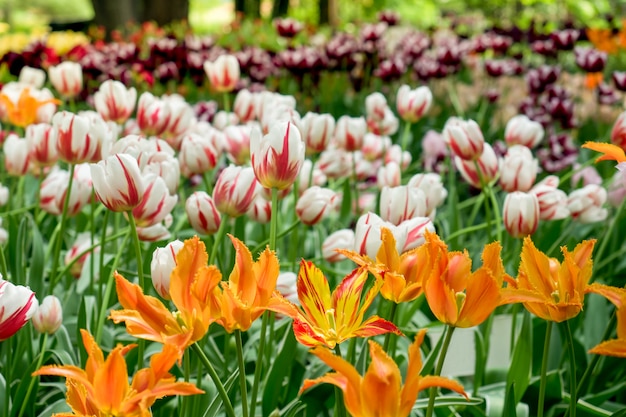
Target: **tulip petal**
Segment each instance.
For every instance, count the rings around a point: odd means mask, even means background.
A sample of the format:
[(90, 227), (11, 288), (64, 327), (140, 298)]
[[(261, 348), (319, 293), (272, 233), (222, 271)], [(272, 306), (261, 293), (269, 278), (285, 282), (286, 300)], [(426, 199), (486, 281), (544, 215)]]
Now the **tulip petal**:
[[(115, 415), (124, 399), (129, 391), (128, 374), (125, 361), (121, 353), (120, 347), (114, 349), (109, 355), (102, 366), (95, 372), (93, 386), (101, 388), (95, 390), (94, 397), (102, 411)], [(107, 387), (107, 389), (102, 389), (102, 387)]]
[(525, 237), (522, 249), (518, 280), (522, 283), (528, 285), (522, 285), (522, 287), (528, 286), (542, 294), (552, 294), (556, 288), (550, 276), (550, 262), (548, 257), (536, 248), (530, 237)]
[(626, 358), (626, 339), (617, 339), (603, 342), (588, 351), (592, 354), (610, 356), (617, 357)]
[(606, 298), (618, 308), (622, 308), (626, 303), (626, 289), (618, 287), (614, 287), (597, 283), (593, 283), (586, 288), (586, 293), (595, 293), (600, 295)]
[(618, 162), (626, 162), (626, 155), (623, 149), (618, 146), (611, 144), (607, 143), (591, 142), (589, 141), (582, 145), (582, 148), (590, 149), (604, 154), (596, 159), (596, 163), (601, 161), (608, 160), (614, 160)]
[(420, 391), (434, 387), (438, 387), (447, 389), (458, 393), (468, 399), (468, 397), (462, 385), (457, 382), (447, 378), (436, 376), (425, 376), (420, 379), (419, 384), (419, 389)]
[(395, 324), (379, 317), (375, 315), (369, 318), (358, 327), (351, 335), (358, 337), (369, 337), (389, 333), (393, 333), (397, 335), (402, 336), (402, 332), (397, 328)]
[(475, 326), (483, 322), (495, 309), (499, 305), (501, 286), (494, 277), (492, 272), (485, 265), (471, 275), (468, 281), (465, 300), (459, 314), (459, 318), (455, 326), (464, 328)]
[(302, 260), (297, 283), (298, 298), (306, 314), (314, 324), (321, 327), (326, 330), (328, 329), (328, 324), (326, 316), (326, 312), (332, 308), (331, 299), (331, 294), (328, 282), (322, 271), (311, 262)]
[(176, 255), (176, 265), (172, 271), (170, 279), (170, 295), (175, 306), (182, 311), (192, 311), (195, 306), (193, 300), (192, 294), (190, 290), (196, 278), (197, 272), (208, 263), (208, 256), (205, 245), (197, 236), (195, 236), (185, 241), (183, 246)]
[(443, 280), (444, 276), (440, 276), (433, 271), (431, 275), (427, 280), (424, 287), (424, 292), (431, 310), (438, 320), (447, 324), (453, 324), (457, 322), (458, 318), (458, 309), (456, 301), (456, 292)]
[(414, 342), (409, 346), (408, 359), (408, 364), (405, 383), (401, 393), (401, 399), (399, 415), (408, 416), (419, 394), (419, 382), (421, 378), (420, 372), (422, 367), (422, 364), (420, 348), (426, 334), (426, 329), (422, 329), (416, 334)]
[(393, 360), (385, 353), (380, 345), (370, 340), (369, 342), (371, 361), (367, 371), (363, 378), (361, 386), (361, 400), (362, 406), (368, 409), (371, 415), (393, 417), (398, 415), (398, 409), (400, 405), (400, 395), (402, 382), (399, 368)]

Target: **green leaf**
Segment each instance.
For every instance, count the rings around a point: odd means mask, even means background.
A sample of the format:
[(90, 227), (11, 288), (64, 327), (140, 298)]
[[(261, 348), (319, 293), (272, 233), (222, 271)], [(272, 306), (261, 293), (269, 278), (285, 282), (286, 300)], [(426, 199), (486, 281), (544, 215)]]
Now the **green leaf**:
[(523, 318), (522, 324), (519, 336), (516, 340), (510, 367), (507, 376), (507, 401), (508, 399), (508, 388), (514, 384), (516, 387), (515, 391), (514, 404), (519, 403), (529, 384), (531, 375), (532, 353), (532, 335), (531, 318), (529, 313), (525, 312)]
[(624, 409), (616, 412), (610, 415), (610, 417), (626, 417), (626, 409)]
[(429, 353), (424, 362), (424, 364), (420, 373), (422, 375), (428, 375), (432, 374), (437, 358), (444, 340), (443, 333), (436, 345)]
[[(465, 406), (475, 406), (483, 404), (484, 400), (480, 398), (471, 397), (468, 399), (459, 396), (440, 396), (436, 398), (434, 408), (444, 407)], [(423, 409), (427, 408), (429, 400), (426, 398), (417, 400), (415, 404), (412, 409), (414, 410)]]
[(57, 331), (54, 336), (56, 340), (57, 344), (56, 348), (51, 350), (61, 361), (62, 365), (75, 365), (77, 362), (76, 357), (74, 353), (74, 346), (71, 340), (69, 333), (67, 329), (64, 325), (62, 325)]
[[(202, 417), (211, 417), (216, 416), (220, 408), (223, 404), (221, 399), (219, 395), (215, 395), (214, 399), (211, 402)], [(228, 378), (224, 384), (224, 389), (225, 387), (226, 392), (229, 392), (233, 385), (236, 380), (237, 382), (239, 375), (239, 370), (237, 367), (233, 372), (229, 378)]]
[(511, 384), (507, 384), (506, 394), (505, 395), (504, 410), (503, 417), (517, 417), (515, 397), (515, 381)]
[(296, 381), (290, 381), (289, 378), (297, 349), (297, 342), (292, 331), (287, 331), (280, 345), (278, 353), (269, 370), (266, 381), (264, 385), (262, 400), (262, 408), (263, 416), (268, 416), (278, 405), (281, 398), (281, 391), (286, 380), (289, 380), (289, 383), (296, 383)]
[(482, 334), (479, 328), (477, 326), (474, 330), (475, 358), (474, 384), (474, 388), (473, 390), (475, 396), (478, 388), (482, 385), (485, 371), (487, 366), (487, 359), (485, 355), (485, 342)]
[(344, 182), (343, 187), (342, 201), (340, 211), (340, 219), (345, 225), (350, 218), (352, 211), (352, 192), (351, 183), (347, 178)]
[(67, 412), (71, 412), (71, 410), (67, 404), (64, 398), (58, 400), (47, 407), (37, 416), (40, 417), (51, 417), (53, 414)]
[(45, 262), (45, 254), (43, 238), (39, 229), (38, 228), (34, 219), (30, 218), (32, 235), (29, 277), (29, 285), (34, 292), (39, 295), (43, 293)]
[(15, 245), (10, 246), (15, 250), (13, 254), (14, 260), (12, 274), (14, 282), (21, 284), (27, 285), (24, 263), (24, 256), (26, 249), (26, 242), (28, 231), (27, 223), (29, 218), (23, 216), (19, 225)]

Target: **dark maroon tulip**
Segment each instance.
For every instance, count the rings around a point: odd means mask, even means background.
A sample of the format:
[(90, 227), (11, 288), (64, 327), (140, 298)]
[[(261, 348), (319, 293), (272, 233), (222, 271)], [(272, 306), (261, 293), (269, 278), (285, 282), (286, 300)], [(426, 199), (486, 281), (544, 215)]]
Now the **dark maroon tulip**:
[(601, 72), (604, 68), (606, 64), (607, 60), (607, 53), (595, 49), (589, 48), (577, 48), (574, 50), (575, 56), (576, 64), (583, 70), (590, 73)]
[(296, 20), (291, 18), (287, 18), (281, 19), (274, 19), (274, 25), (280, 37), (292, 38), (302, 31), (304, 27), (302, 23)]
[(558, 50), (570, 50), (574, 49), (574, 46), (579, 37), (580, 33), (578, 30), (572, 29), (566, 29), (553, 32), (550, 34), (550, 38), (553, 42), (555, 46)]
[(621, 91), (626, 91), (626, 72), (614, 71), (612, 75), (613, 82), (616, 88)]
[(378, 20), (385, 23), (389, 26), (396, 26), (400, 21), (400, 15), (396, 12), (392, 10), (384, 10), (378, 13)]
[(557, 48), (552, 40), (537, 40), (531, 44), (531, 49), (536, 53), (543, 56), (550, 57), (555, 57), (557, 54)]
[(598, 103), (604, 105), (612, 105), (616, 104), (619, 100), (619, 96), (614, 88), (602, 82), (595, 90), (597, 98)]
[(537, 151), (537, 155), (543, 168), (548, 172), (558, 172), (572, 166), (576, 162), (578, 155), (578, 148), (574, 143), (571, 137), (566, 133), (550, 133), (548, 136), (547, 145)]

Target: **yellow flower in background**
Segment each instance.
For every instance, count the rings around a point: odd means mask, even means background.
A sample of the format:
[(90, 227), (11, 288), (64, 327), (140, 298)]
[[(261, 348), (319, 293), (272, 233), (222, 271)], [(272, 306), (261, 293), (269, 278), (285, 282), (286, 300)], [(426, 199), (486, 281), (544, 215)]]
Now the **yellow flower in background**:
[(82, 339), (88, 358), (84, 370), (72, 365), (54, 365), (44, 366), (33, 373), (33, 376), (52, 375), (65, 377), (67, 388), (66, 400), (74, 414), (66, 413), (56, 414), (57, 417), (74, 416), (95, 417), (147, 417), (151, 415), (150, 408), (156, 400), (166, 396), (199, 394), (204, 392), (191, 383), (177, 381), (168, 371), (180, 357), (175, 346), (165, 345), (162, 352), (153, 355), (150, 360), (150, 366), (139, 370), (130, 382), (124, 355), (136, 345), (120, 346), (115, 347), (105, 360), (102, 351), (93, 338), (86, 330), (81, 330)]
[(70, 51), (73, 48), (79, 45), (85, 45), (90, 43), (89, 38), (84, 33), (69, 31), (56, 31), (49, 34), (46, 39), (46, 46), (51, 48), (59, 55), (63, 55)]
[(577, 245), (573, 252), (569, 252), (565, 246), (561, 248), (563, 255), (563, 262), (551, 258), (536, 248), (530, 237), (525, 237), (523, 244), (517, 280), (507, 279), (508, 287), (502, 290), (503, 303), (522, 302), (528, 311), (545, 320), (557, 322), (562, 322), (578, 315), (582, 309), (585, 293), (593, 291), (594, 286), (588, 286), (592, 273), (593, 262), (591, 258), (595, 240), (586, 240)]
[(422, 362), (420, 348), (427, 330), (421, 330), (409, 348), (407, 375), (403, 386), (400, 371), (396, 363), (387, 355), (379, 344), (369, 340), (371, 362), (365, 375), (361, 376), (353, 365), (340, 357), (335, 355), (328, 349), (320, 346), (310, 351), (335, 371), (313, 380), (305, 380), (301, 392), (321, 383), (330, 383), (340, 388), (343, 392), (346, 409), (354, 417), (405, 417), (409, 415), (417, 399), (419, 392), (432, 387), (439, 387), (451, 390), (467, 397), (462, 386), (457, 382), (443, 377), (433, 376), (421, 376)]

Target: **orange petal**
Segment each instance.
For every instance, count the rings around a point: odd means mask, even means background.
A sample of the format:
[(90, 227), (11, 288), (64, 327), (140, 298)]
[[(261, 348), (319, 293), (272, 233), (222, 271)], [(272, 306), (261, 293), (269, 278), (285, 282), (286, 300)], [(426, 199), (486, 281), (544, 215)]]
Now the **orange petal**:
[(612, 356), (617, 357), (626, 358), (626, 339), (616, 339), (601, 343), (593, 348), (589, 350), (589, 353), (608, 356)]
[(128, 374), (126, 364), (121, 352), (121, 348), (119, 347), (112, 350), (102, 366), (96, 372), (94, 376), (94, 387), (98, 387), (95, 392), (94, 398), (98, 405), (105, 414), (108, 413), (115, 415), (120, 408), (123, 401), (129, 391)]
[(402, 336), (402, 332), (397, 328), (395, 324), (379, 317), (375, 315), (369, 318), (364, 322), (350, 335), (345, 335), (348, 337), (369, 337), (389, 333), (393, 333), (397, 335)]
[(401, 377), (399, 369), (395, 362), (384, 352), (381, 346), (370, 340), (369, 342), (371, 361), (367, 371), (363, 378), (361, 386), (361, 399), (362, 407), (367, 408), (369, 415), (385, 417), (394, 417), (399, 415), (398, 410), (400, 405)]
[(257, 292), (255, 305), (260, 306), (265, 306), (272, 295), (276, 287), (276, 283), (280, 272), (280, 264), (275, 252), (271, 250), (267, 247), (261, 254), (253, 267), (253, 272), (256, 282), (256, 292)]
[(208, 261), (208, 256), (204, 243), (196, 236), (184, 241), (184, 246), (180, 249), (176, 256), (176, 264), (170, 276), (170, 296), (175, 306), (181, 311), (192, 311), (195, 306), (193, 300), (191, 288), (196, 279), (196, 275), (199, 270), (207, 265)]
[(368, 272), (365, 268), (361, 267), (354, 270), (344, 278), (337, 288), (332, 292), (332, 305), (335, 310), (336, 326), (337, 330), (351, 327), (362, 320), (362, 314), (369, 306), (367, 299), (361, 306), (361, 296), (363, 288), (368, 276)]
[(454, 290), (448, 286), (444, 279), (434, 271), (430, 277), (426, 282), (424, 287), (424, 291), (429, 307), (438, 320), (447, 324), (453, 324), (457, 322), (458, 316), (458, 309), (456, 299), (456, 294)]
[[(528, 285), (532, 288), (526, 288), (535, 290), (549, 297), (556, 289), (550, 274), (550, 260), (546, 255), (537, 249), (529, 236), (524, 239), (522, 250), (518, 278), (518, 284), (523, 284)], [(522, 281), (527, 279), (527, 283)]]
[(618, 146), (611, 144), (607, 143), (591, 142), (589, 141), (582, 145), (582, 148), (590, 149), (604, 154), (596, 159), (596, 163), (601, 161), (608, 160), (614, 160), (618, 162), (626, 162), (626, 155), (623, 149)]
[(626, 289), (622, 288), (616, 287), (595, 283), (588, 285), (585, 292), (588, 293), (590, 292), (598, 294), (606, 298), (611, 302), (619, 309), (626, 304)]
[(396, 241), (390, 229), (383, 227), (381, 229), (381, 245), (376, 256), (376, 261), (381, 264), (385, 265), (390, 271), (397, 271), (400, 263), (400, 256), (396, 248)]
[(419, 394), (419, 387), (420, 373), (422, 366), (420, 348), (426, 334), (426, 329), (421, 329), (416, 335), (413, 343), (409, 346), (408, 361), (405, 383), (402, 389), (401, 396), (401, 402), (399, 415), (408, 416)]
[(231, 288), (241, 300), (251, 305), (255, 300), (257, 292), (257, 287), (256, 278), (253, 271), (253, 261), (251, 253), (245, 244), (230, 234), (229, 236), (236, 251), (234, 268), (229, 277)]
[(331, 299), (331, 294), (328, 282), (322, 271), (311, 262), (302, 260), (297, 283), (298, 297), (301, 305), (312, 324), (319, 326), (324, 329), (328, 329), (328, 322), (326, 316), (326, 312), (332, 308)]
[(465, 300), (459, 313), (459, 317), (455, 326), (464, 328), (479, 325), (491, 314), (499, 304), (500, 294), (501, 287), (488, 268), (484, 266), (473, 273), (470, 278), (467, 286)]
[(448, 389), (456, 392), (468, 399), (468, 397), (462, 385), (455, 381), (451, 380), (447, 378), (436, 376), (425, 376), (420, 379), (419, 384), (419, 391), (434, 387), (438, 387)]

